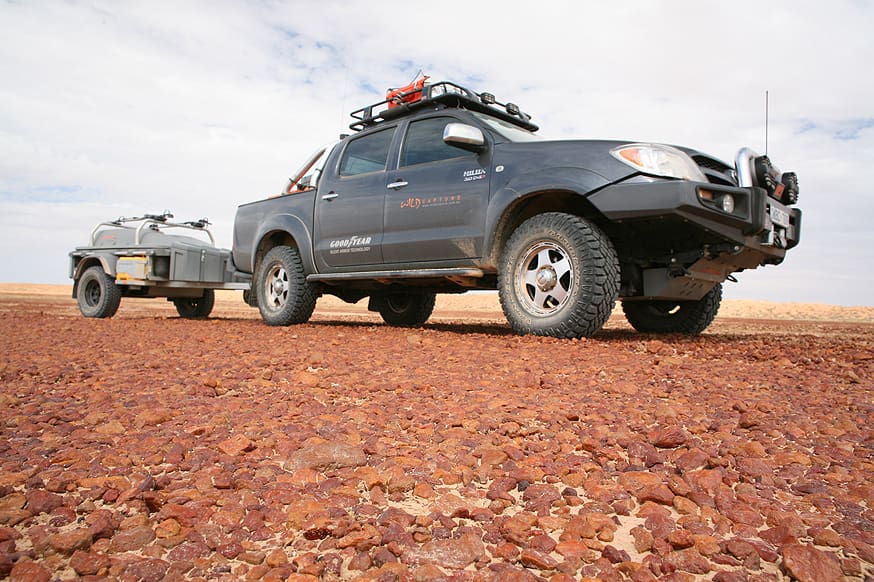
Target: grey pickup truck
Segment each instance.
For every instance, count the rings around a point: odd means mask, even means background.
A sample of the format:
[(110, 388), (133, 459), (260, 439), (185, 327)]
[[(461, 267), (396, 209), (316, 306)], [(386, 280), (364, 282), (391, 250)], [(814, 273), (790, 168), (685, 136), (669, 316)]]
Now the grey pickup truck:
[(567, 338), (592, 336), (604, 325), (619, 298), (627, 320), (640, 332), (700, 334), (713, 320), (721, 302), (723, 280), (733, 280), (733, 273), (766, 265), (777, 265), (799, 241), (802, 212), (797, 208), (798, 182), (795, 173), (779, 171), (767, 157), (743, 147), (732, 165), (693, 149), (656, 143), (541, 139), (530, 116), (513, 103), (501, 103), (490, 93), (477, 93), (450, 82), (429, 83), (425, 77), (402, 89), (389, 90), (387, 99), (353, 112), (352, 133), (318, 149), (293, 176), (282, 194), (240, 206), (236, 214), (232, 255), (236, 269), (253, 277), (248, 300), (271, 326), (307, 322), (320, 295), (330, 294), (352, 303), (369, 296), (369, 307), (391, 325), (421, 326), (432, 313), (436, 294), (498, 289), (503, 310), (514, 332)]

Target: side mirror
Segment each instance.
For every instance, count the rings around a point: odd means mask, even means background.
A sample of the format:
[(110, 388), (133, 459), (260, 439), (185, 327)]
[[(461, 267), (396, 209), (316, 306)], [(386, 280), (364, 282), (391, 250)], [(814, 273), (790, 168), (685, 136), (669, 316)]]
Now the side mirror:
[(484, 150), (486, 142), (482, 132), (478, 127), (456, 122), (447, 124), (444, 130), (443, 137), (444, 142), (449, 145), (476, 152)]

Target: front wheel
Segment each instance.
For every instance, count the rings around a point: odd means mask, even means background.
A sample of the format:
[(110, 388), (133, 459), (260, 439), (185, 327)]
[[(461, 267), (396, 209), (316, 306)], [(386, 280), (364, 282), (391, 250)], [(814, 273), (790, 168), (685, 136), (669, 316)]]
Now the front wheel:
[(659, 301), (655, 300), (641, 301), (624, 301), (622, 305), (627, 321), (638, 331), (644, 333), (680, 333), (692, 335), (698, 334), (705, 330), (713, 321), (720, 307), (722, 295), (722, 285), (720, 282), (701, 299), (694, 301)]
[(187, 319), (204, 319), (208, 317), (214, 307), (215, 297), (214, 289), (205, 289), (203, 295), (197, 298), (174, 298), (173, 301), (175, 308), (180, 316)]
[(83, 316), (93, 318), (110, 318), (116, 313), (119, 307), (121, 298), (121, 292), (113, 279), (105, 273), (102, 267), (94, 265), (86, 269), (79, 279), (77, 285), (77, 303)]
[(596, 225), (580, 217), (561, 213), (544, 213), (528, 219), (517, 228), (508, 241), (502, 256), (498, 275), (499, 296), (504, 313), (515, 332), (564, 338), (589, 337), (601, 329), (608, 319), (618, 297), (619, 271), (617, 255), (612, 243)]
[(286, 246), (279, 246), (270, 250), (261, 262), (256, 279), (257, 289), (257, 304), (263, 320), (270, 326), (283, 326), (308, 322), (314, 310), (317, 296), (314, 284), (307, 282), (300, 254), (297, 248)]
[(408, 293), (399, 293), (386, 296), (379, 302), (378, 311), (385, 322), (391, 325), (398, 326), (417, 327), (422, 325), (428, 320), (434, 309), (437, 295), (433, 293), (412, 294)]

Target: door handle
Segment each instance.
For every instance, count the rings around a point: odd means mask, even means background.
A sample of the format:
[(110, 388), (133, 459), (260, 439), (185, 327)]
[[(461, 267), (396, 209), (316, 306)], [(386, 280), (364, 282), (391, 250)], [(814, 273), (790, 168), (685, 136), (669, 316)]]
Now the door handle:
[(387, 189), (398, 190), (410, 184), (406, 181), (402, 180), (398, 180), (387, 185)]
[(338, 197), (339, 195), (335, 192), (330, 192), (330, 193), (323, 195), (322, 198), (323, 200), (328, 201), (332, 200)]

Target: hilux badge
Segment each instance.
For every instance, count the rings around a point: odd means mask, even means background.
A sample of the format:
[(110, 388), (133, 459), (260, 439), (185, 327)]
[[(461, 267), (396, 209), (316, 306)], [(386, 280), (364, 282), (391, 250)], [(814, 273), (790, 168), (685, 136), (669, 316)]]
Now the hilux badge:
[(463, 176), (463, 180), (466, 182), (484, 179), (487, 173), (484, 169), (480, 168), (477, 169), (464, 171)]

